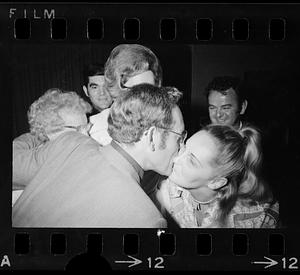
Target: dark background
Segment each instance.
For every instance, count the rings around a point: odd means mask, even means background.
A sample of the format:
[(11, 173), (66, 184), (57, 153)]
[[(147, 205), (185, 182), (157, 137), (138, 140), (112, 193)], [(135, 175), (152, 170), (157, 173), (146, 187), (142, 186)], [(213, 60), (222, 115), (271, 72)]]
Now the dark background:
[[(228, 75), (236, 75), (245, 79), (247, 96), (249, 103), (245, 120), (249, 121), (261, 129), (263, 134), (264, 164), (264, 174), (274, 190), (276, 196), (280, 202), (280, 209), (283, 226), (289, 226), (298, 222), (298, 214), (295, 206), (298, 196), (297, 192), (292, 192), (298, 188), (297, 171), (299, 164), (299, 124), (297, 116), (297, 100), (299, 74), (297, 70), (298, 49), (286, 46), (203, 45), (199, 46), (183, 45), (145, 45), (153, 50), (160, 60), (163, 70), (163, 85), (176, 87), (184, 93), (181, 106), (189, 136), (200, 129), (201, 122), (207, 120), (207, 108), (204, 90), (209, 81), (215, 76)], [(13, 109), (12, 118), (12, 138), (28, 131), (27, 111), (31, 103), (43, 94), (47, 89), (55, 87), (75, 91), (84, 96), (82, 91), (83, 77), (82, 72), (84, 65), (93, 62), (104, 63), (110, 52), (117, 45), (111, 44), (38, 44), (15, 45), (11, 50), (12, 58), (9, 62), (9, 86), (12, 90), (12, 105)]]
[(263, 175), (274, 191), (275, 197), (279, 200), (281, 221), (284, 227), (294, 224), (299, 224), (297, 207), (296, 205), (299, 195), (297, 191), (299, 183), (298, 174), (300, 155), (299, 122), (298, 113), (299, 73), (299, 48), (295, 46), (269, 45), (242, 46), (232, 45), (223, 46), (217, 45), (215, 46), (192, 46), (192, 53), (192, 92), (191, 97), (192, 105), (193, 129), (198, 129), (201, 124), (209, 119), (208, 117), (205, 87), (215, 76), (230, 75), (235, 75), (244, 79), (244, 91), (248, 100), (248, 106), (244, 119), (260, 129), (262, 134), (263, 164)]
[[(102, 63), (104, 64), (110, 52), (117, 45), (107, 44), (96, 45), (94, 44), (76, 44), (56, 44), (36, 44), (14, 47), (12, 50), (13, 59), (11, 61), (10, 71), (12, 80), (10, 81), (13, 95), (13, 138), (23, 133), (28, 131), (27, 115), (27, 111), (33, 101), (40, 97), (47, 89), (56, 87), (66, 90), (77, 92), (87, 100), (82, 90), (83, 80), (83, 69), (85, 65), (93, 62)], [(189, 122), (189, 114), (186, 110), (190, 104), (191, 84), (191, 52), (189, 46), (173, 46), (159, 47), (144, 45), (151, 48), (159, 58), (161, 63), (162, 68), (170, 68), (163, 71), (164, 85), (172, 85), (184, 92), (184, 96), (181, 102), (181, 106), (185, 117)]]

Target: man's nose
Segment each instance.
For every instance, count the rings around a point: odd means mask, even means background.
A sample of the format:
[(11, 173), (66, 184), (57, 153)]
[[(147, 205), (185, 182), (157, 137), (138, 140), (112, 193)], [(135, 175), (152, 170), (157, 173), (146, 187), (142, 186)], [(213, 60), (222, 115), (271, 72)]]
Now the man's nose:
[(103, 87), (100, 87), (98, 91), (99, 95), (103, 96), (104, 95), (106, 94), (105, 89), (104, 91)]
[(222, 117), (224, 114), (223, 110), (219, 109), (217, 112), (217, 117)]

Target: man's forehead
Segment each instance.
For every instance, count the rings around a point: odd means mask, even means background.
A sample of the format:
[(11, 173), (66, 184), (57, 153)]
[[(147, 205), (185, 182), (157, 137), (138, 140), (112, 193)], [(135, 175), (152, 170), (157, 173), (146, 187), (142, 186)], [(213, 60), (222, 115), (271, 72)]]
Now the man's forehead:
[(211, 136), (210, 136), (206, 131), (202, 130), (198, 132), (197, 132), (186, 141), (186, 147), (193, 152), (194, 156), (199, 160), (202, 162), (205, 158), (211, 158), (213, 154), (217, 153), (216, 152), (216, 148), (215, 143)]
[(104, 75), (96, 75), (94, 76), (90, 76), (88, 77), (89, 83), (103, 83), (104, 81)]
[(212, 90), (209, 95), (208, 99), (210, 104), (214, 102), (214, 101), (218, 101), (223, 103), (224, 104), (233, 103), (233, 102), (237, 103), (238, 99), (237, 98), (236, 91), (235, 93), (234, 89), (231, 88), (225, 91), (222, 91)]
[(174, 129), (177, 128), (175, 129), (182, 132), (185, 128), (183, 117), (182, 113), (179, 107), (177, 105), (173, 108), (172, 112), (173, 120), (173, 125)]

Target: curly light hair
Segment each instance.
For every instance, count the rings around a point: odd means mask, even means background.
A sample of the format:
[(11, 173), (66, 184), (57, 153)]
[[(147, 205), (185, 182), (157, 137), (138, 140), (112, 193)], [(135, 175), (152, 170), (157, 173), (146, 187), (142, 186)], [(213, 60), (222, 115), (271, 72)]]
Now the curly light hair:
[(162, 69), (159, 61), (156, 55), (148, 48), (144, 46), (137, 44), (122, 44), (117, 46), (112, 50), (108, 59), (105, 64), (105, 88), (112, 94), (121, 94), (119, 93), (128, 90), (124, 86), (129, 79), (130, 78), (147, 71), (152, 71), (153, 75), (154, 73), (155, 86), (161, 86), (162, 80)]
[[(157, 87), (150, 84), (141, 84), (134, 86), (127, 92), (126, 92), (115, 101), (112, 106), (108, 118), (108, 132), (113, 139), (121, 143), (132, 144), (140, 140), (144, 132), (152, 126), (164, 129), (169, 129), (173, 124), (172, 110), (176, 105), (182, 95), (180, 91), (174, 87)], [(165, 131), (165, 137), (169, 133)], [(163, 143), (161, 147), (165, 147)]]
[(76, 92), (70, 91), (63, 91), (57, 88), (53, 88), (46, 91), (45, 94), (32, 103), (27, 113), (29, 126), (30, 126), (30, 132), (43, 142), (49, 140), (49, 134), (57, 133), (63, 130), (62, 125), (63, 127), (65, 123), (59, 113), (62, 109), (71, 111), (76, 112), (90, 113), (92, 109), (91, 105), (82, 99)]

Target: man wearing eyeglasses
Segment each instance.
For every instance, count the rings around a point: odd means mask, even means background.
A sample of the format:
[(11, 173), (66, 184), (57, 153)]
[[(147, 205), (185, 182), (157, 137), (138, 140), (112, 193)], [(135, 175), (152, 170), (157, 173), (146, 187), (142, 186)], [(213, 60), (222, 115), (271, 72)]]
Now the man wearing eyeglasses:
[(133, 87), (130, 91), (126, 92), (113, 103), (108, 118), (108, 131), (113, 140), (107, 146), (101, 146), (91, 138), (73, 131), (66, 132), (43, 148), (30, 152), (28, 158), (37, 163), (39, 170), (16, 203), (13, 208), (12, 221), (14, 227), (112, 227), (153, 228), (166, 227), (166, 221), (141, 186), (144, 171), (151, 170), (168, 177), (172, 170), (173, 162), (186, 136), (182, 114), (177, 104), (182, 94), (176, 88), (168, 87), (156, 87), (150, 84), (141, 84)]

